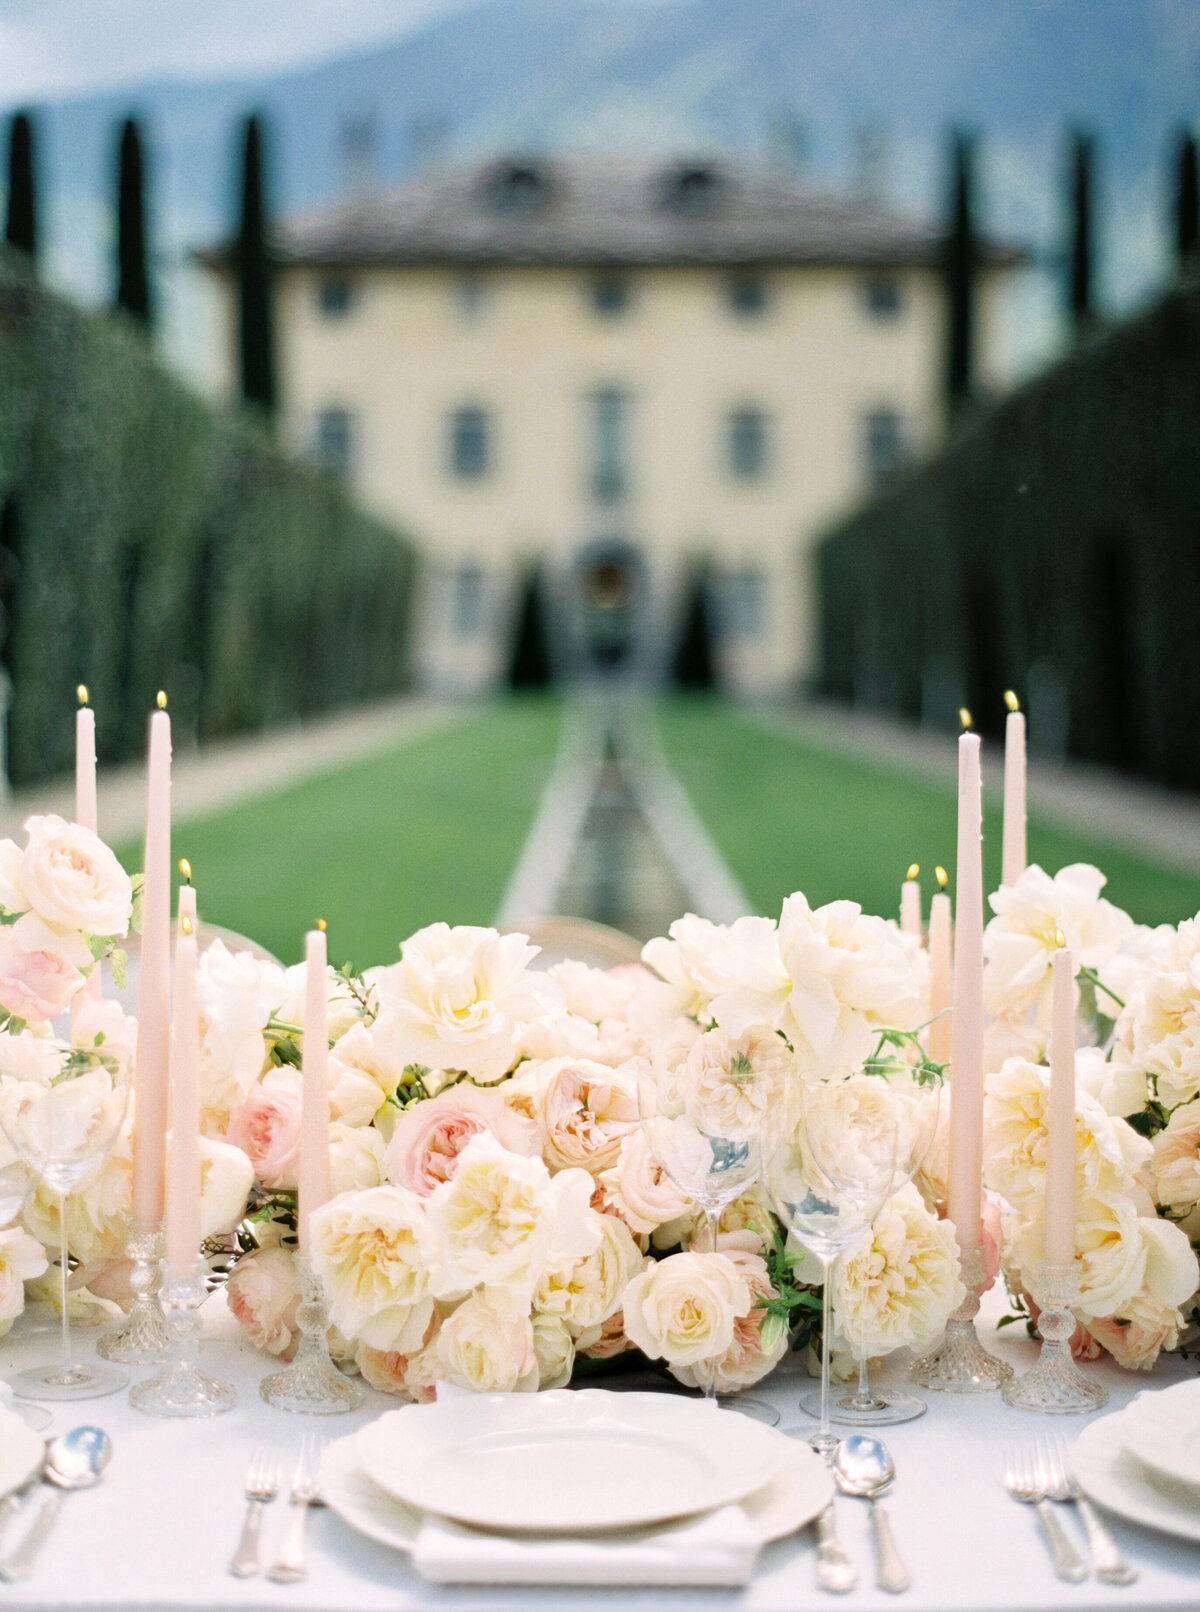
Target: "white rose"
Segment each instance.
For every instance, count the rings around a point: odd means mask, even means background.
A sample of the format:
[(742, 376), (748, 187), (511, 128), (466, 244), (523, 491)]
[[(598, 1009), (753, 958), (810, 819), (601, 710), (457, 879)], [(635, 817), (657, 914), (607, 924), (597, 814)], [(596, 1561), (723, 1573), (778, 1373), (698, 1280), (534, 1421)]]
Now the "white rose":
[(634, 991), (634, 983), (629, 977), (615, 974), (572, 960), (566, 960), (553, 965), (547, 972), (563, 992), (567, 1011), (598, 1026), (603, 1020), (622, 1017), (626, 1012)]
[(201, 1135), (199, 1139), (201, 1194), (200, 1222), (202, 1239), (221, 1236), (229, 1232), (242, 1220), (254, 1181), (253, 1165), (241, 1148)]
[(1166, 1128), (1153, 1139), (1154, 1154), (1152, 1168), (1159, 1202), (1175, 1209), (1190, 1209), (1200, 1202), (1200, 1099), (1177, 1108), (1171, 1113)]
[(907, 1185), (887, 1202), (866, 1237), (836, 1264), (833, 1293), (837, 1330), (857, 1355), (886, 1354), (904, 1346), (920, 1351), (932, 1345), (942, 1333), (947, 1320), (965, 1296), (958, 1274), (958, 1253), (953, 1224), (930, 1213), (913, 1186)]
[[(728, 926), (716, 924), (690, 913), (670, 924), (669, 938), (655, 937), (643, 947), (642, 958), (672, 988), (670, 996), (655, 1002), (655, 1017), (713, 1017), (713, 1001), (731, 991), (738, 994), (726, 1005), (731, 1018), (739, 1008), (750, 1013), (745, 1022), (769, 1022), (783, 1003), (774, 999), (786, 983), (779, 968), (774, 926), (769, 919), (745, 917)], [(645, 987), (635, 984), (635, 996), (645, 997)]]
[(758, 1299), (770, 1299), (773, 1294), (765, 1261), (758, 1254), (725, 1249), (724, 1254), (746, 1280), (752, 1297), (751, 1307), (746, 1314), (735, 1319), (733, 1342), (723, 1357), (689, 1366), (674, 1366), (671, 1371), (675, 1377), (689, 1386), (706, 1389), (710, 1386), (716, 1394), (733, 1394), (759, 1381), (771, 1371), (787, 1351), (789, 1341), (785, 1329), (770, 1350), (764, 1349), (761, 1335), (766, 1313), (758, 1304)]
[(532, 1019), (561, 1005), (561, 992), (549, 981), (531, 976), (528, 966), (538, 952), (522, 934), (499, 935), (495, 930), (438, 923), (417, 932), (403, 944), (401, 961), (379, 975), (375, 982), (381, 1010), (373, 1031), (382, 1050), (402, 1068), (412, 1063), (438, 1069), (462, 1069), (484, 1084), (501, 1078), (514, 1059), (514, 1019)]
[(709, 1136), (761, 1140), (785, 1108), (795, 1061), (782, 1038), (766, 1026), (751, 1026), (735, 1037), (719, 1029), (707, 1033), (693, 1044), (686, 1063), (678, 1072), (678, 1085), (686, 1116), (697, 1129)]
[(384, 1102), (395, 1093), (401, 1072), (400, 1067), (383, 1055), (369, 1027), (357, 1020), (336, 1042), (329, 1054), (329, 1093), (331, 1118), (352, 1126), (369, 1126)]
[(601, 1325), (620, 1307), (626, 1286), (642, 1268), (644, 1259), (626, 1225), (614, 1216), (589, 1210), (588, 1218), (597, 1235), (597, 1244), (592, 1252), (576, 1260), (553, 1267), (544, 1275), (535, 1292), (534, 1307), (539, 1312), (560, 1317), (571, 1330), (576, 1333)]
[(48, 1263), (42, 1244), (17, 1224), (0, 1230), (0, 1336), (8, 1332), (14, 1319), (22, 1313), (24, 1306), (24, 1282), (44, 1274), (48, 1268)]
[(1043, 1004), (1048, 995), (1052, 958), (1062, 935), (1080, 967), (1098, 969), (1107, 964), (1133, 933), (1132, 919), (1099, 895), (1107, 881), (1097, 868), (1084, 864), (1067, 865), (1051, 878), (1037, 864), (1030, 864), (1012, 887), (1002, 886), (989, 900), (995, 915), (985, 930), (985, 1002), (989, 1012), (1019, 1015), (1030, 1007)]
[(432, 1265), (432, 1291), (437, 1298), (453, 1299), (480, 1285), (505, 1291), (516, 1308), (527, 1307), (546, 1267), (588, 1253), (596, 1246), (597, 1232), (587, 1217), (593, 1182), (584, 1170), (565, 1170), (552, 1178), (543, 1161), (512, 1154), (487, 1132), (474, 1136), (459, 1155), (454, 1176), (440, 1184), (426, 1201)]
[(694, 1201), (672, 1183), (656, 1160), (640, 1127), (623, 1137), (615, 1166), (601, 1172), (598, 1178), (605, 1203), (621, 1216), (635, 1233), (648, 1235), (665, 1223), (693, 1215)]
[(448, 1381), (475, 1392), (528, 1392), (537, 1390), (540, 1376), (532, 1322), (527, 1314), (514, 1313), (509, 1307), (481, 1293), (467, 1298), (443, 1323), (437, 1338), (437, 1357), (441, 1372)]
[(1194, 1296), (1200, 1284), (1200, 1267), (1187, 1235), (1179, 1226), (1156, 1216), (1141, 1216), (1138, 1222), (1146, 1254), (1145, 1288), (1148, 1295), (1166, 1308), (1181, 1308)]
[[(1127, 1197), (1119, 1192), (1109, 1195), (1096, 1194), (1077, 1202), (1076, 1267), (1081, 1290), (1073, 1306), (1076, 1314), (1084, 1319), (1111, 1317), (1123, 1310), (1144, 1286), (1148, 1253), (1136, 1210)], [(1041, 1220), (1019, 1222), (1011, 1246), (1026, 1290), (1036, 1290), (1036, 1271), (1043, 1252)]]
[(623, 1304), (625, 1331), (630, 1340), (650, 1358), (665, 1358), (671, 1367), (685, 1366), (724, 1355), (733, 1344), (735, 1321), (750, 1311), (753, 1299), (748, 1282), (730, 1259), (721, 1253), (688, 1252), (650, 1263), (626, 1288)]
[(29, 907), (52, 926), (96, 936), (125, 936), (132, 916), (132, 885), (129, 877), (109, 848), (90, 830), (53, 815), (31, 817), (26, 824), (28, 839), (21, 861), (17, 882), (25, 900), (20, 910)]
[(538, 1389), (552, 1389), (565, 1387), (569, 1382), (573, 1371), (575, 1358), (575, 1343), (564, 1321), (557, 1315), (541, 1313), (533, 1316), (531, 1321), (535, 1354), (539, 1376)]
[(801, 1153), (806, 1164), (814, 1165), (817, 1178), (825, 1173), (842, 1182), (859, 1184), (869, 1197), (873, 1184), (887, 1184), (895, 1168), (897, 1107), (895, 1096), (884, 1082), (873, 1076), (860, 1075), (806, 1086), (798, 1095)]
[(631, 1068), (614, 1069), (582, 1059), (553, 1059), (541, 1067), (540, 1116), (546, 1161), (557, 1170), (578, 1166), (595, 1173), (615, 1163), (623, 1138), (639, 1124), (637, 1076)]
[(425, 1239), (425, 1220), (422, 1201), (405, 1189), (385, 1185), (335, 1198), (312, 1213), (311, 1226), (313, 1268), (324, 1282), (333, 1323), (351, 1340), (361, 1340), (380, 1350), (407, 1353), (421, 1346), (433, 1313)]
[(1193, 933), (1194, 920), (1181, 927), (1178, 950), (1158, 968), (1137, 981), (1119, 1018), (1114, 1035), (1113, 1062), (1147, 1077), (1158, 1100), (1170, 1109), (1200, 1097), (1200, 961), (1188, 955)]
[(197, 990), (200, 1013), (200, 1069), (201, 1097), (206, 1130), (223, 1135), (231, 1111), (244, 1101), (267, 1063), (263, 1032), (268, 1021), (276, 1012), (283, 995), (283, 971), (276, 965), (259, 959), (249, 952), (231, 953), (220, 939), (202, 951), (197, 968)]
[(374, 1129), (352, 1126), (335, 1121), (330, 1125), (330, 1157), (331, 1187), (334, 1195), (377, 1187), (383, 1180), (384, 1143), (382, 1136)]

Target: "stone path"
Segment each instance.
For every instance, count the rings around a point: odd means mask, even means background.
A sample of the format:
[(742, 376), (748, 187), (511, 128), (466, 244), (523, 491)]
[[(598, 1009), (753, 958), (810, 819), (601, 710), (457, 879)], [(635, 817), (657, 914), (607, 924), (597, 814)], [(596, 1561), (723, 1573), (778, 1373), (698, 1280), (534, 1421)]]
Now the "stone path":
[[(1119, 845), (1161, 867), (1200, 872), (1200, 800), (1080, 763), (1050, 762), (1031, 754), (1028, 765), (1028, 808), (1031, 816)], [(745, 716), (768, 730), (787, 733), (810, 745), (954, 787), (957, 774), (956, 748), (950, 736), (840, 706), (814, 704), (801, 708), (746, 709)], [(1003, 741), (988, 744), (985, 755), (985, 793), (989, 800), (1003, 798)]]
[[(180, 822), (242, 800), (273, 794), (300, 779), (328, 772), (361, 757), (382, 751), (444, 724), (466, 720), (476, 710), (472, 706), (443, 704), (409, 695), (348, 713), (240, 737), (190, 751), (175, 752), (172, 785), (174, 819)], [(145, 813), (145, 770), (141, 762), (102, 771), (98, 783), (99, 830), (107, 842), (115, 844), (141, 835)], [(10, 796), (0, 808), (0, 836), (17, 836), (28, 815), (51, 812), (70, 818), (74, 816), (74, 781), (66, 779)]]

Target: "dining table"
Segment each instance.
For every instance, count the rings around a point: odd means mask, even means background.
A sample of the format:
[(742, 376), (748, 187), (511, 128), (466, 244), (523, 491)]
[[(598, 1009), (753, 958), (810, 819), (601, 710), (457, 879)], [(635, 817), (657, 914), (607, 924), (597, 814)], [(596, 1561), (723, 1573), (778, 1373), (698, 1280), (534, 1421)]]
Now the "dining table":
[[(1067, 1583), (1056, 1577), (1034, 1510), (1011, 1499), (1003, 1487), (1005, 1453), (1031, 1451), (1039, 1434), (1075, 1438), (1089, 1417), (1036, 1415), (1007, 1407), (996, 1392), (969, 1395), (927, 1393), (928, 1411), (917, 1420), (880, 1430), (895, 1460), (896, 1478), (886, 1502), (894, 1534), (911, 1573), (913, 1587), (900, 1596), (875, 1588), (867, 1502), (842, 1495), (836, 1501), (837, 1528), (860, 1573), (857, 1588), (839, 1597), (817, 1588), (815, 1532), (811, 1526), (762, 1549), (751, 1583), (740, 1589), (440, 1586), (422, 1581), (407, 1555), (361, 1536), (329, 1508), (313, 1508), (308, 1525), (309, 1571), (304, 1581), (287, 1584), (229, 1574), (246, 1507), (243, 1488), (250, 1456), (262, 1448), (277, 1453), (286, 1478), (279, 1499), (265, 1508), (262, 1537), (264, 1566), (278, 1551), (288, 1524), (287, 1481), (306, 1436), (340, 1438), (397, 1406), (397, 1399), (368, 1389), (362, 1409), (333, 1417), (295, 1415), (273, 1408), (260, 1398), (259, 1382), (276, 1363), (251, 1346), (217, 1290), (203, 1307), (202, 1357), (205, 1368), (237, 1386), (235, 1407), (210, 1418), (170, 1418), (138, 1412), (125, 1390), (101, 1398), (53, 1405), (48, 1437), (85, 1423), (103, 1428), (112, 1439), (112, 1460), (98, 1486), (68, 1494), (29, 1580), (0, 1585), (0, 1612), (47, 1608), (108, 1612), (112, 1609), (276, 1609), (280, 1612), (400, 1612), (421, 1607), (469, 1612), (643, 1612), (662, 1607), (698, 1612), (792, 1612), (805, 1607), (906, 1608), (906, 1612), (1053, 1612), (1122, 1607), (1132, 1612), (1179, 1612), (1200, 1607), (1200, 1546), (1105, 1516), (1138, 1578), (1133, 1584)], [(1122, 1371), (1107, 1357), (1085, 1368), (1110, 1391), (1105, 1415), (1147, 1392), (1195, 1377), (1197, 1361), (1163, 1356), (1149, 1373)], [(0, 1342), (0, 1378), (54, 1353), (56, 1317), (43, 1307), (26, 1312)], [(978, 1324), (982, 1342), (1019, 1371), (1034, 1363), (1037, 1347), (1020, 1324), (998, 1328), (1005, 1297), (995, 1290), (985, 1297)], [(811, 1382), (800, 1356), (790, 1355), (754, 1392), (779, 1408), (782, 1429), (812, 1430), (796, 1401)], [(905, 1381), (907, 1357), (897, 1354), (878, 1373), (881, 1386)], [(81, 1355), (94, 1349), (95, 1330), (79, 1326), (73, 1335)], [(1078, 1519), (1064, 1514), (1064, 1523), (1082, 1549)], [(615, 1374), (599, 1383), (618, 1390), (627, 1379)], [(135, 1382), (155, 1368), (131, 1368)]]

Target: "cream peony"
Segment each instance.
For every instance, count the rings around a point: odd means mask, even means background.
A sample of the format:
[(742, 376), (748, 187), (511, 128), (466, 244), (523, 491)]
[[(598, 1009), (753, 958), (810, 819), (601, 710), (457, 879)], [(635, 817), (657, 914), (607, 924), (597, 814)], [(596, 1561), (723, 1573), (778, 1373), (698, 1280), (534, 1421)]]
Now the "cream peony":
[(1200, 1203), (1200, 1099), (1174, 1109), (1170, 1115), (1167, 1127), (1154, 1138), (1152, 1168), (1159, 1202), (1172, 1208), (1187, 1210)]
[(560, 1317), (574, 1333), (601, 1326), (621, 1305), (623, 1294), (628, 1284), (643, 1267), (644, 1258), (626, 1225), (613, 1215), (600, 1214), (588, 1209), (588, 1218), (597, 1235), (596, 1247), (589, 1253), (573, 1261), (552, 1267), (544, 1274), (534, 1294), (534, 1309), (539, 1312)]
[(438, 1364), (442, 1375), (453, 1384), (477, 1392), (530, 1392), (538, 1389), (540, 1373), (531, 1318), (480, 1293), (467, 1298), (443, 1323), (436, 1342)]
[[(743, 917), (731, 925), (718, 925), (689, 913), (671, 924), (668, 938), (656, 937), (643, 946), (643, 958), (671, 989), (667, 995), (646, 1001), (645, 984), (635, 983), (635, 995), (643, 998), (643, 1018), (647, 1021), (683, 1016), (720, 1021), (736, 1033), (751, 1023), (771, 1022), (781, 1008), (787, 992), (787, 981), (780, 963), (774, 923), (762, 917)], [(644, 1011), (653, 1001), (653, 1011)]]
[(482, 1089), (463, 1081), (434, 1097), (414, 1104), (397, 1117), (382, 1165), (388, 1179), (426, 1198), (439, 1185), (453, 1177), (459, 1154), (473, 1136), (488, 1133), (511, 1152), (529, 1156), (538, 1150), (536, 1125), (510, 1109), (499, 1089)]
[(201, 1135), (199, 1141), (201, 1188), (200, 1226), (202, 1239), (221, 1236), (233, 1230), (245, 1215), (248, 1199), (254, 1183), (254, 1169), (245, 1153), (238, 1147)]
[(735, 1318), (733, 1340), (727, 1352), (718, 1359), (689, 1366), (673, 1366), (673, 1375), (689, 1386), (703, 1388), (710, 1386), (716, 1394), (736, 1393), (762, 1379), (779, 1363), (789, 1346), (785, 1328), (771, 1349), (764, 1349), (761, 1334), (766, 1312), (758, 1306), (759, 1299), (769, 1299), (773, 1294), (765, 1261), (755, 1253), (725, 1249), (723, 1254), (745, 1278), (752, 1297), (752, 1306), (745, 1314)]
[(733, 1344), (736, 1320), (749, 1314), (753, 1301), (749, 1283), (730, 1258), (721, 1253), (687, 1252), (649, 1264), (627, 1287), (623, 1302), (625, 1333), (649, 1358), (664, 1358), (672, 1368), (725, 1356)]
[(292, 1254), (282, 1246), (255, 1249), (238, 1259), (230, 1275), (225, 1289), (227, 1305), (256, 1347), (287, 1360), (293, 1359), (300, 1339), (296, 1315), (301, 1300), (295, 1284), (295, 1262)]
[(378, 976), (376, 986), (381, 1009), (374, 1032), (381, 1049), (397, 1064), (464, 1070), (484, 1083), (498, 1080), (514, 1061), (514, 1020), (531, 1018), (561, 1003), (561, 994), (553, 982), (530, 975), (529, 964), (538, 953), (523, 934), (500, 935), (495, 930), (437, 923), (417, 932), (403, 944), (401, 961)]
[(943, 1332), (947, 1319), (963, 1299), (965, 1291), (958, 1277), (958, 1251), (952, 1222), (938, 1219), (926, 1208), (914, 1186), (906, 1185), (887, 1202), (868, 1234), (835, 1265), (833, 1296), (837, 1331), (857, 1355), (886, 1354), (904, 1346), (919, 1351), (931, 1346)]
[(437, 1298), (454, 1299), (481, 1285), (504, 1291), (514, 1306), (527, 1308), (545, 1269), (587, 1253), (597, 1246), (598, 1234), (588, 1215), (593, 1182), (587, 1172), (567, 1169), (552, 1178), (543, 1161), (511, 1154), (490, 1133), (474, 1136), (460, 1154), (454, 1178), (439, 1185), (426, 1201), (432, 1290)]
[(994, 915), (985, 929), (985, 1001), (989, 1013), (1022, 1016), (1030, 1007), (1043, 1006), (1048, 998), (1052, 958), (1062, 934), (1079, 966), (1097, 969), (1109, 963), (1135, 928), (1129, 916), (1100, 896), (1106, 880), (1097, 868), (1084, 864), (1067, 865), (1052, 877), (1031, 863), (1012, 887), (1003, 886), (989, 899)]
[(48, 924), (60, 930), (76, 930), (96, 937), (120, 937), (126, 935), (132, 915), (132, 884), (112, 851), (90, 830), (53, 815), (31, 817), (26, 823), (27, 845), (17, 860), (7, 850), (0, 868), (0, 904), (15, 912), (33, 911)]
[(1116, 1026), (1112, 1060), (1115, 1067), (1127, 1069), (1131, 1079), (1139, 1076), (1150, 1085), (1153, 1094), (1168, 1110), (1200, 1098), (1200, 956), (1193, 952), (1198, 921), (1192, 920), (1180, 927), (1180, 940), (1175, 950), (1160, 967), (1137, 980)]
[(395, 1093), (402, 1069), (383, 1054), (369, 1028), (358, 1020), (337, 1040), (330, 1053), (329, 1066), (330, 1109), (332, 1118), (350, 1126), (369, 1126), (385, 1102)]
[(605, 1204), (638, 1235), (648, 1235), (667, 1222), (686, 1217), (690, 1220), (694, 1210), (693, 1200), (669, 1179), (655, 1158), (640, 1127), (623, 1137), (615, 1166), (601, 1172), (598, 1178)]
[(764, 1026), (751, 1026), (735, 1037), (720, 1029), (708, 1032), (693, 1044), (685, 1064), (677, 1073), (678, 1092), (687, 1117), (698, 1130), (709, 1136), (761, 1140), (772, 1128), (786, 1108), (795, 1060), (779, 1034)]
[(425, 1221), (422, 1202), (405, 1189), (387, 1185), (340, 1196), (313, 1212), (311, 1225), (313, 1267), (326, 1286), (332, 1322), (352, 1341), (362, 1340), (378, 1350), (408, 1353), (421, 1346), (433, 1313), (425, 1239)]
[(557, 1058), (542, 1065), (539, 1071), (540, 1093), (540, 1114), (546, 1162), (555, 1169), (578, 1167), (597, 1173), (615, 1163), (623, 1140), (639, 1123), (637, 1077), (631, 1067), (616, 1069), (581, 1059)]

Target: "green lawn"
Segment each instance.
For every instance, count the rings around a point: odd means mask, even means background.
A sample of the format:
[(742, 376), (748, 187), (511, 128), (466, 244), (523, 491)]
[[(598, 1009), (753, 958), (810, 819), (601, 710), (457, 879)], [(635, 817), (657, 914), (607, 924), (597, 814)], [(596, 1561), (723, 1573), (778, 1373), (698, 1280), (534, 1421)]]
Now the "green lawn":
[[(176, 825), (173, 853), (191, 860), (202, 917), (252, 937), (288, 963), (301, 958), (303, 933), (318, 915), (328, 920), (331, 958), (364, 967), (396, 959), (399, 940), (438, 918), (451, 923), (490, 923), (524, 841), (557, 744), (560, 709), (555, 701), (534, 698), (511, 701), (324, 776), (313, 777), (266, 797)], [(141, 864), (141, 843), (121, 848), (122, 861), (131, 869)]]
[[(814, 906), (842, 896), (854, 899), (870, 911), (894, 915), (905, 870), (912, 861), (920, 863), (926, 902), (933, 887), (933, 868), (939, 862), (954, 874), (956, 805), (953, 790), (893, 770), (832, 754), (775, 731), (769, 732), (734, 711), (704, 701), (665, 703), (658, 716), (666, 752), (716, 843), (744, 885), (755, 910), (774, 915), (787, 892), (802, 888)], [(1163, 870), (1099, 839), (1030, 819), (1028, 856), (1052, 872), (1071, 861), (1092, 861), (1108, 875), (1107, 895), (1143, 923), (1174, 922), (1200, 911), (1200, 877)], [(999, 810), (985, 812), (985, 867), (989, 890), (999, 884), (1001, 825)]]

